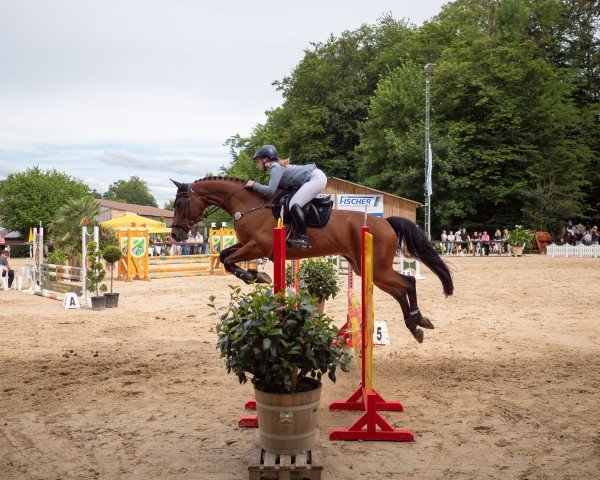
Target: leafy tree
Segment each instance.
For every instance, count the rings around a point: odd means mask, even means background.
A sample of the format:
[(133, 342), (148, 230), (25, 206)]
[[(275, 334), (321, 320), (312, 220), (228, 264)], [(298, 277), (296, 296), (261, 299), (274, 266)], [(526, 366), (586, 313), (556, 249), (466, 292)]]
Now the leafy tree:
[(81, 197), (68, 199), (66, 203), (59, 208), (54, 219), (50, 225), (51, 237), (51, 241), (55, 247), (60, 249), (69, 258), (75, 258), (81, 251), (81, 229), (84, 224), (84, 219), (88, 219), (90, 228), (98, 224), (94, 219), (100, 214), (100, 207), (91, 195), (86, 195)]
[(163, 207), (164, 209), (173, 211), (174, 209), (174, 199), (172, 199), (166, 202), (165, 203)]
[(89, 194), (89, 188), (81, 181), (54, 169), (43, 171), (37, 166), (22, 172), (9, 174), (7, 178), (0, 182), (0, 214), (3, 226), (9, 229), (14, 229), (24, 233), (28, 232), (30, 227), (38, 227), (40, 220), (44, 226), (51, 224), (56, 217), (58, 210), (71, 199), (80, 198)]
[(600, 217), (600, 120), (599, 29), (600, 2), (596, 0), (457, 0), (444, 5), (439, 15), (419, 28), (386, 15), (374, 24), (311, 45), (290, 75), (273, 84), (282, 92), (283, 104), (267, 113), (266, 122), (257, 125), (248, 138), (232, 137), (232, 164), (224, 170), (228, 175), (255, 177), (249, 157), (260, 144), (275, 144), (283, 157), (290, 156), (295, 163), (316, 162), (326, 173), (414, 199), (421, 199), (424, 191), (424, 63), (438, 64), (432, 79), (431, 139), (434, 158), (433, 226), (504, 227), (522, 223), (535, 228), (552, 228), (568, 218)]
[(103, 195), (105, 199), (140, 205), (144, 205), (156, 207), (158, 206), (154, 197), (150, 192), (147, 183), (136, 176), (132, 176), (129, 180), (119, 180), (110, 185), (107, 192)]

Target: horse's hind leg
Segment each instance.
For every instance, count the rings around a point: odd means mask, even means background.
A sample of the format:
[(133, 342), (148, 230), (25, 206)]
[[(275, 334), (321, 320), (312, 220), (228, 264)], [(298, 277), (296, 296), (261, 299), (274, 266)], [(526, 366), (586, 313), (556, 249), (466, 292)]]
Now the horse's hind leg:
[(374, 283), (382, 290), (389, 294), (398, 301), (401, 307), (406, 326), (418, 342), (422, 344), (424, 337), (424, 332), (419, 327), (432, 329), (434, 327), (432, 323), (420, 313), (417, 302), (415, 279), (416, 278), (400, 274), (389, 267), (390, 268), (374, 271)]

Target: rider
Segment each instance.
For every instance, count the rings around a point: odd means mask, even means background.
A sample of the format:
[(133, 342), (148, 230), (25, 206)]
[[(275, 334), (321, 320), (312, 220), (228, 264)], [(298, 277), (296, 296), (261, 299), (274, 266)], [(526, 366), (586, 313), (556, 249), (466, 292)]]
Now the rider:
[(317, 195), (322, 192), (327, 183), (327, 177), (315, 164), (297, 165), (289, 165), (289, 159), (278, 159), (276, 147), (270, 145), (265, 145), (258, 149), (252, 158), (256, 161), (260, 171), (269, 170), (269, 184), (265, 185), (249, 180), (246, 184), (246, 188), (251, 188), (265, 196), (270, 196), (274, 194), (277, 188), (299, 188), (289, 202), (293, 226), (296, 232), (296, 239), (288, 239), (289, 245), (305, 250), (311, 248), (306, 232), (306, 222), (302, 207), (308, 203)]

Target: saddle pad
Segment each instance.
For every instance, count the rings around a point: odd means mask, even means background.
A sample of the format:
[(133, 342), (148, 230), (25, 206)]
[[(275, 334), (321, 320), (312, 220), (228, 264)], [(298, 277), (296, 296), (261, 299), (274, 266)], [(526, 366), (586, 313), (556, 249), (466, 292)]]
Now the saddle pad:
[[(314, 228), (321, 228), (326, 225), (330, 217), (333, 206), (333, 201), (327, 196), (316, 197), (303, 207), (303, 211), (305, 215), (307, 227)], [(295, 192), (291, 192), (284, 190), (281, 194), (277, 196), (273, 203), (272, 212), (275, 218), (279, 219), (281, 212), (281, 206), (285, 204), (283, 222), (287, 225), (291, 223), (291, 218), (288, 204), (291, 197)]]

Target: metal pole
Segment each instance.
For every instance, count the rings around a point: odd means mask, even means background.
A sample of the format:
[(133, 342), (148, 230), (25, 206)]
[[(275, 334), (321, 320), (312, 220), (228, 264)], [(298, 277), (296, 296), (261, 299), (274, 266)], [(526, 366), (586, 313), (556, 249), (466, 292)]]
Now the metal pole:
[(425, 71), (426, 94), (425, 117), (425, 181), (424, 185), (425, 199), (425, 232), (429, 241), (431, 239), (430, 197), (427, 185), (427, 180), (429, 149), (429, 125), (430, 103), (429, 97), (430, 93), (430, 87), (429, 72)]
[(430, 128), (429, 124), (430, 118), (430, 80), (429, 75), (434, 71), (436, 64), (427, 63), (424, 68), (426, 88), (425, 123), (425, 180), (424, 184), (425, 206), (425, 232), (429, 240), (431, 240), (431, 200), (429, 190), (427, 184), (429, 155), (430, 135)]

